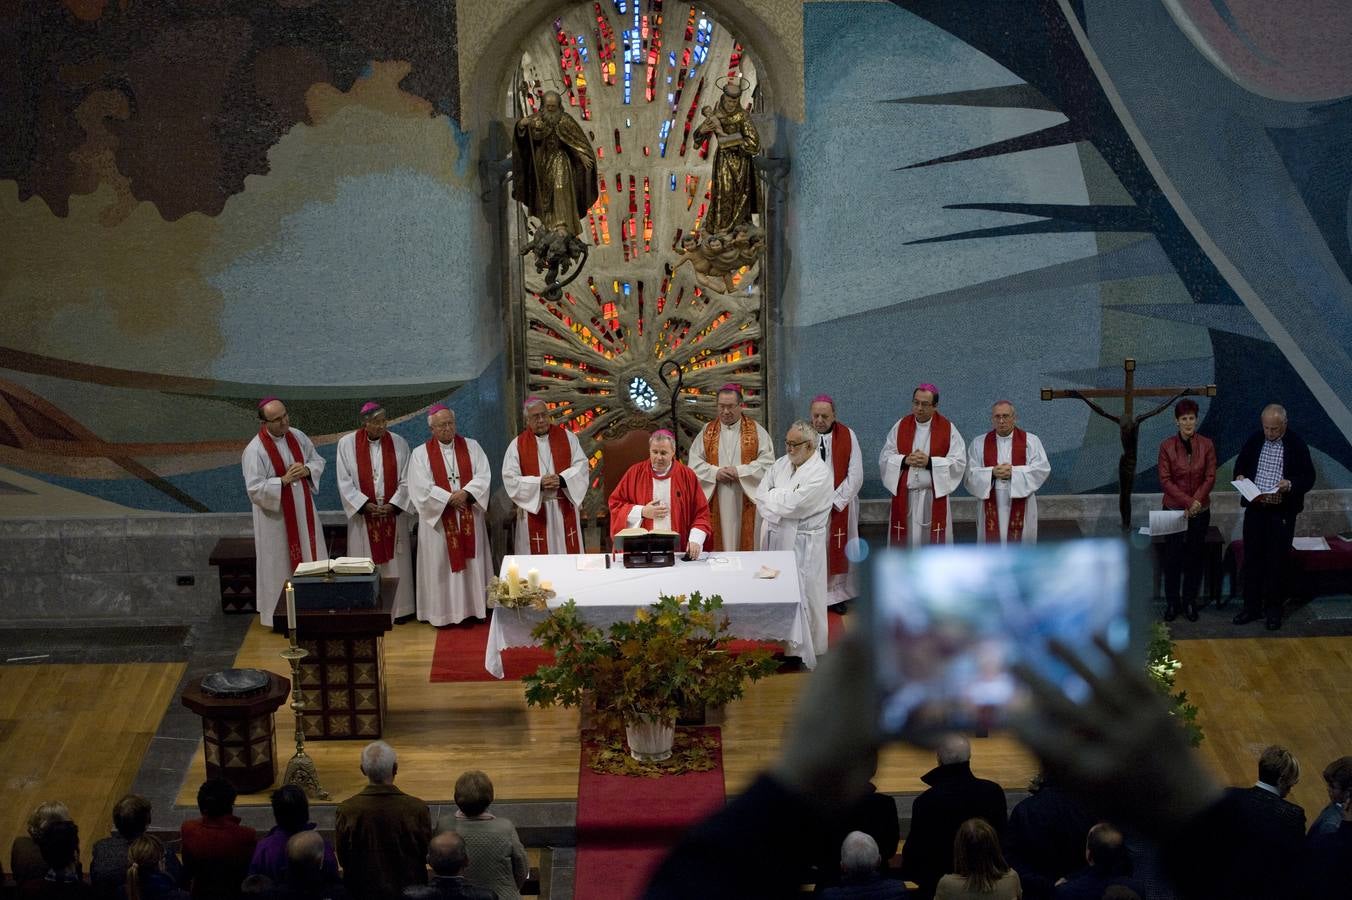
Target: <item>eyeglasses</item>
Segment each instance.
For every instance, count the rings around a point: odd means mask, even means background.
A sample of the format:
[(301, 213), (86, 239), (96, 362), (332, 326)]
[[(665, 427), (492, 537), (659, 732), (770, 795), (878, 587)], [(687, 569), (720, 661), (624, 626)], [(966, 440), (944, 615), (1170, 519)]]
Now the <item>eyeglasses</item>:
[(786, 441), (786, 447), (791, 450), (813, 443), (812, 441)]

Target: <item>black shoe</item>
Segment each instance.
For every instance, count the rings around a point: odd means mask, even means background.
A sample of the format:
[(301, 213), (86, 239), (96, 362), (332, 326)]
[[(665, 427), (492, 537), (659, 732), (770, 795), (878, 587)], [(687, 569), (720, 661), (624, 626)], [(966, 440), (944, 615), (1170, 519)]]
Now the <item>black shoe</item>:
[(1282, 626), (1282, 620), (1280, 616), (1270, 616), (1266, 618), (1266, 629), (1270, 631), (1280, 630)]
[(1244, 625), (1257, 620), (1260, 616), (1256, 613), (1252, 613), (1247, 611), (1241, 611), (1233, 617), (1232, 622), (1236, 625)]
[(1178, 612), (1178, 607), (1174, 604), (1170, 603), (1166, 607), (1163, 617), (1164, 621), (1171, 622), (1177, 618)]
[(1184, 615), (1189, 622), (1194, 622), (1198, 621), (1199, 617), (1198, 609), (1195, 603), (1190, 602), (1185, 605)]

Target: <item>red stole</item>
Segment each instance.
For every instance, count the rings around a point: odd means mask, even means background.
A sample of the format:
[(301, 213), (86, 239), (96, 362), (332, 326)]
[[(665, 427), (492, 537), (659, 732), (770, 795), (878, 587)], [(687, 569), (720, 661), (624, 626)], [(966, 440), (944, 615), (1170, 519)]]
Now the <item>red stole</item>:
[[(304, 559), (300, 542), (297, 513), (290, 485), (282, 484), (281, 503), (287, 538), (289, 555), (293, 569)], [(304, 495), (306, 519), (309, 532), (310, 559), (314, 560), (317, 555), (315, 535), (315, 515), (309, 478), (300, 479)], [(287, 468), (272, 437), (264, 426), (259, 429), (259, 439), (272, 464), (277, 477), (284, 476)], [(292, 430), (288, 429), (285, 440), (294, 462), (305, 462), (299, 443)]]
[[(576, 554), (580, 552), (574, 505), (568, 496), (566, 487), (561, 480), (556, 496), (564, 523), (565, 553)], [(526, 554), (543, 554), (548, 552), (547, 518), (543, 501), (536, 513), (528, 514), (527, 519), (529, 539)], [(537, 441), (534, 433), (527, 429), (517, 437), (518, 456), (521, 474), (527, 476), (540, 476)], [(571, 460), (571, 448), (565, 431), (561, 426), (552, 425), (548, 433), (551, 457), (555, 474), (560, 474), (569, 467)]]
[[(722, 548), (721, 543), (721, 513), (716, 491), (721, 484), (716, 482), (714, 491), (708, 503), (712, 531), (709, 537), (709, 551), (736, 550), (751, 550), (755, 549), (754, 534), (755, 506), (752, 498), (743, 491), (738, 544), (736, 548)], [(739, 444), (740, 448), (740, 465), (746, 465), (754, 461), (758, 454), (758, 437), (755, 424), (750, 418), (744, 415), (741, 420)], [(703, 437), (704, 459), (718, 469), (719, 461), (720, 421), (716, 418), (705, 427)]]
[[(908, 543), (909, 511), (908, 483), (910, 467), (903, 464), (896, 494), (892, 499), (889, 529), (889, 543), (894, 546), (904, 546)], [(946, 456), (950, 449), (952, 430), (951, 422), (936, 412), (931, 420), (929, 453), (931, 457)], [(928, 543), (935, 544), (945, 543), (948, 518), (948, 498), (939, 496), (932, 490), (931, 526)], [(898, 453), (905, 455), (913, 451), (917, 425), (913, 414), (902, 419), (898, 427), (896, 448)]]
[[(843, 509), (836, 509), (833, 503), (830, 519), (827, 547), (828, 576), (847, 574), (849, 567), (845, 546), (848, 536), (849, 504)], [(850, 458), (852, 454), (853, 444), (849, 430), (837, 421), (832, 427), (832, 437), (831, 462), (834, 473), (834, 485), (837, 489), (847, 477)]]
[[(472, 559), (476, 553), (474, 520), (471, 500), (464, 508), (456, 509), (447, 504), (443, 510), (441, 517), (451, 572), (464, 571), (468, 559)], [(449, 493), (455, 493), (451, 486), (448, 473), (442, 453), (440, 442), (433, 438), (425, 445), (434, 482), (439, 487)], [(473, 469), (465, 439), (457, 435), (454, 440), (455, 454), (459, 479), (463, 484), (472, 479)]]
[[(385, 488), (385, 496), (378, 497), (375, 493), (370, 441), (363, 428), (354, 434), (355, 452), (359, 489), (365, 496), (378, 503), (385, 503), (393, 493), (398, 483), (396, 453), (391, 435), (386, 431), (381, 438), (383, 484)], [(394, 557), (397, 529), (397, 516), (384, 516), (364, 515), (370, 545), (372, 561), (378, 565), (388, 562)]]
[[(983, 517), (986, 542), (1000, 543), (998, 515), (998, 506), (995, 495), (994, 477), (990, 492), (983, 502)], [(1010, 514), (1008, 526), (1008, 543), (1020, 543), (1025, 521), (1026, 498), (1011, 498)], [(1011, 466), (1027, 466), (1027, 433), (1016, 427), (1012, 434)], [(993, 429), (985, 435), (983, 454), (983, 465), (990, 467), (998, 464), (997, 437)]]

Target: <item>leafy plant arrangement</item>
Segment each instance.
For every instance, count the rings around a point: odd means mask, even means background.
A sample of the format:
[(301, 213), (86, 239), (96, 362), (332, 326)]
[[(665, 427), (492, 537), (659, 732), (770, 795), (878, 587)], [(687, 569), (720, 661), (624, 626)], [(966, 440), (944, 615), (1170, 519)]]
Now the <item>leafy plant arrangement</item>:
[(595, 733), (584, 742), (585, 758), (588, 768), (597, 773), (652, 778), (668, 775), (712, 770), (715, 766), (714, 750), (721, 743), (704, 727), (682, 728), (675, 730), (673, 752), (668, 759), (658, 762), (642, 762), (634, 758), (626, 749), (623, 736), (615, 733)]
[(491, 578), (487, 588), (487, 598), (498, 606), (513, 609), (525, 608), (543, 610), (548, 608), (547, 601), (556, 595), (553, 590), (538, 586), (533, 587), (524, 579), (517, 579), (517, 587), (515, 591), (510, 590), (508, 581), (498, 579), (496, 576)]
[(776, 672), (777, 664), (764, 649), (734, 656), (726, 651), (730, 628), (718, 594), (705, 599), (698, 591), (688, 597), (661, 595), (658, 604), (638, 610), (633, 621), (616, 622), (604, 631), (583, 621), (573, 600), (556, 609), (531, 632), (538, 643), (555, 654), (555, 662), (523, 678), (528, 705), (573, 707), (582, 705), (585, 695), (594, 695), (597, 727), (612, 733), (640, 718), (673, 723), (681, 707), (694, 703), (715, 707), (741, 697), (746, 683)]
[(1152, 682), (1169, 703), (1171, 713), (1179, 722), (1187, 734), (1190, 744), (1195, 747), (1200, 745), (1205, 737), (1197, 719), (1199, 708), (1188, 701), (1187, 691), (1174, 691), (1176, 675), (1182, 664), (1174, 655), (1174, 642), (1166, 623), (1155, 621), (1147, 651), (1147, 670)]

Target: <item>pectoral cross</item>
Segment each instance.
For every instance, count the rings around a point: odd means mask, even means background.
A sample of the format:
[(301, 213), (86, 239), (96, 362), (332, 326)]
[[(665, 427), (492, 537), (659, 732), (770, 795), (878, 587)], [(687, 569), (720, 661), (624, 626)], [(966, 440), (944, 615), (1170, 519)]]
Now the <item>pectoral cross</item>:
[(542, 535), (538, 533), (531, 538), (531, 541), (534, 545), (534, 551), (537, 555), (541, 553), (541, 544), (545, 542), (546, 538)]
[[(1190, 395), (1212, 397), (1216, 396), (1216, 384), (1209, 384), (1204, 386), (1139, 388), (1134, 385), (1135, 358), (1125, 358), (1123, 364), (1125, 377), (1123, 389), (1105, 388), (1062, 390), (1042, 388), (1040, 394), (1043, 401), (1066, 398), (1076, 398), (1082, 400), (1097, 414), (1116, 423), (1119, 429), (1122, 453), (1119, 459), (1119, 509), (1122, 531), (1129, 530), (1131, 498), (1137, 459), (1139, 428), (1141, 423), (1165, 410), (1179, 398)], [(1139, 415), (1133, 415), (1135, 397), (1167, 397), (1161, 404)], [(1122, 398), (1124, 412), (1119, 416), (1108, 412), (1090, 398)]]
[(835, 537), (838, 549), (842, 547), (846, 533), (844, 529), (838, 529), (833, 536)]
[(901, 522), (897, 522), (891, 527), (894, 535), (894, 544), (901, 545), (905, 538), (906, 525)]
[(565, 535), (565, 539), (566, 543), (571, 543), (574, 541), (576, 532), (575, 532), (574, 528), (570, 525), (567, 530)]

